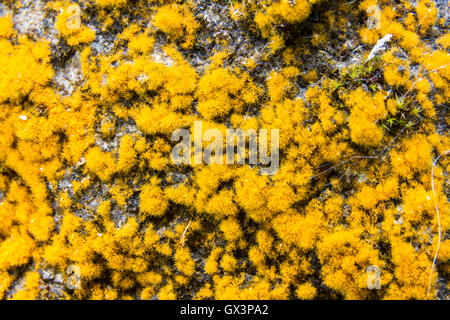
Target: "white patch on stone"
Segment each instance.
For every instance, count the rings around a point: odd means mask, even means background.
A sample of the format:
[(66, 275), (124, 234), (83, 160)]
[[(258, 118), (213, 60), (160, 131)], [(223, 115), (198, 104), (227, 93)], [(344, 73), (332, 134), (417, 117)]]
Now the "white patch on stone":
[(367, 62), (372, 59), (379, 55), (381, 53), (386, 50), (386, 44), (391, 40), (392, 36), (392, 34), (387, 34), (382, 38), (378, 40), (376, 44), (372, 49), (366, 61)]

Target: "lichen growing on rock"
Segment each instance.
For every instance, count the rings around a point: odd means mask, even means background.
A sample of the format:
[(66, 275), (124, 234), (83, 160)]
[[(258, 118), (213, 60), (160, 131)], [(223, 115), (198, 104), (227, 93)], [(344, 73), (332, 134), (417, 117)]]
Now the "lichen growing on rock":
[[(441, 157), (434, 170), (434, 191), (431, 182), (432, 164), (438, 156), (450, 148), (449, 125), (450, 69), (448, 8), (439, 1), (424, 0), (414, 4), (407, 0), (322, 1), (302, 0), (237, 1), (219, 0), (154, 0), (148, 1), (104, 0), (6, 1), (0, 6), (0, 298), (9, 299), (446, 299), (450, 267), (450, 217), (448, 171), (449, 157)], [(274, 175), (260, 175), (261, 165), (235, 164), (176, 164), (171, 161), (172, 133), (179, 128), (194, 132), (194, 121), (202, 121), (204, 131), (215, 128), (225, 136), (227, 129), (279, 129), (280, 168)], [(380, 268), (380, 288), (374, 291), (367, 284), (371, 265)], [(389, 41), (373, 56), (368, 57), (377, 41), (390, 34)], [(440, 249), (432, 277), (431, 294), (427, 294), (433, 259), (440, 240)], [(79, 272), (80, 279), (74, 286), (72, 274)], [(440, 212), (440, 222), (435, 215), (435, 199)], [(376, 19), (375, 27), (366, 21)]]

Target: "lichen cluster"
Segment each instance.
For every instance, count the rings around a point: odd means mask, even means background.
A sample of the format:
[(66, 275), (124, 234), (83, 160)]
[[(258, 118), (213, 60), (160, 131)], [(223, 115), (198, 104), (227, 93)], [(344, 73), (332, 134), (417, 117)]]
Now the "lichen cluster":
[[(226, 1), (127, 0), (33, 1), (5, 1), (0, 24), (0, 297), (6, 299), (427, 299), (428, 282), (439, 237), (434, 199), (439, 207), (442, 238), (429, 298), (445, 298), (450, 271), (450, 217), (448, 171), (449, 158), (442, 157), (435, 167), (433, 195), (431, 180), (432, 164), (438, 155), (449, 149), (450, 47), (449, 23), (439, 1), (421, 0), (414, 4), (407, 0), (321, 1), (306, 0)], [(280, 129), (280, 169), (272, 176), (259, 175), (259, 166), (215, 164), (175, 165), (171, 160), (171, 132), (182, 127), (193, 131), (194, 120), (203, 122), (203, 130), (235, 128)], [(37, 28), (24, 29), (20, 18), (39, 2)], [(375, 265), (381, 269), (381, 289), (369, 290), (367, 267)], [(373, 45), (388, 33), (393, 36), (383, 52), (366, 62)], [(368, 8), (375, 5), (379, 7), (379, 29), (367, 26)], [(80, 270), (80, 287), (69, 286), (67, 268), (74, 265)], [(72, 28), (68, 6), (79, 5), (81, 26)]]

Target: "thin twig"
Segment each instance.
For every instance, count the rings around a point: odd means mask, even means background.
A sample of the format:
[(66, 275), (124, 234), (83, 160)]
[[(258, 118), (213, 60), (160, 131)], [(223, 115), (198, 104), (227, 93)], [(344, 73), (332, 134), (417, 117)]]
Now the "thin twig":
[(326, 170), (319, 173), (311, 177), (310, 176), (310, 180), (318, 176), (328, 172), (340, 166), (341, 166), (350, 161), (357, 158), (366, 159), (371, 159), (378, 158), (375, 156), (354, 156), (336, 165), (331, 167)]
[(185, 235), (191, 223), (191, 220), (186, 227), (182, 235), (181, 242), (182, 246), (184, 246), (185, 239)]
[(432, 184), (432, 188), (434, 199), (438, 223), (438, 243), (431, 270), (427, 294), (427, 300), (428, 298), (430, 293), (432, 280), (432, 277), (436, 263), (437, 258), (440, 247), (441, 239), (441, 225), (439, 211), (437, 201), (434, 184), (434, 170), (436, 165), (441, 157), (442, 156), (447, 154), (450, 153), (450, 149), (440, 154), (434, 163), (433, 162), (431, 180)]
[(390, 147), (407, 127), (404, 127), (394, 138), (392, 141), (388, 143), (386, 147), (377, 154), (374, 156), (354, 156), (327, 169), (326, 170), (319, 173), (310, 177), (309, 179), (311, 180), (316, 177), (326, 173), (351, 161), (352, 160), (357, 158), (362, 159), (375, 159), (380, 158), (380, 156), (390, 148)]
[[(402, 99), (406, 98), (406, 97), (412, 89), (413, 90), (417, 83), (419, 81), (423, 80), (422, 76), (415, 81), (411, 87), (404, 95)], [(444, 68), (450, 65), (448, 64), (446, 65), (444, 65), (429, 71), (427, 70), (425, 70), (424, 75), (428, 74)]]

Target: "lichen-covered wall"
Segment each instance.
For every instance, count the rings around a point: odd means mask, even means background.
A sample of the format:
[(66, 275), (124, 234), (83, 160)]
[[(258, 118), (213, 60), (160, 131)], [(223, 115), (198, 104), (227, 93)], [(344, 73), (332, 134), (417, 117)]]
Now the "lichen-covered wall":
[[(438, 155), (450, 149), (449, 128), (450, 69), (448, 8), (440, 1), (315, 1), (309, 0), (239, 1), (111, 0), (47, 1), (8, 0), (0, 7), (0, 274), (0, 298), (8, 299), (426, 299), (446, 298), (450, 268), (450, 222), (448, 157), (442, 156), (434, 170), (434, 195), (431, 182), (432, 164)], [(172, 131), (183, 127), (192, 131), (194, 121), (202, 121), (204, 131), (210, 128), (280, 129), (280, 169), (272, 176), (259, 175), (259, 166), (206, 164), (176, 165), (170, 160)], [(374, 265), (381, 269), (381, 289), (367, 289), (367, 267)], [(365, 61), (378, 40), (391, 33), (392, 38), (375, 58)], [(443, 233), (429, 296), (428, 283), (438, 239), (439, 221)], [(80, 6), (79, 27), (72, 26), (72, 5)], [(376, 14), (377, 28), (365, 23)], [(72, 287), (74, 265), (80, 276)], [(435, 199), (440, 213), (440, 222), (436, 217)]]

